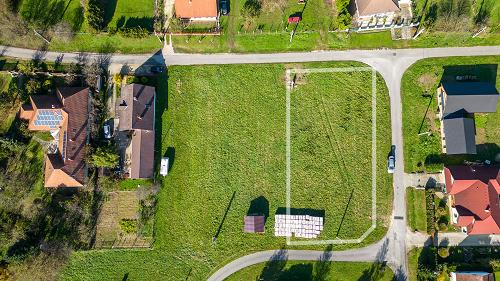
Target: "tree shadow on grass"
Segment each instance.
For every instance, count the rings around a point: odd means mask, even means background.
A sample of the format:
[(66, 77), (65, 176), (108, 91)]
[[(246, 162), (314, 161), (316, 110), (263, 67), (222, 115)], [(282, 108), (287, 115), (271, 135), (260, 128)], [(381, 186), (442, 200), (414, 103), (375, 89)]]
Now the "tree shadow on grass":
[(376, 262), (371, 265), (370, 268), (364, 271), (362, 276), (357, 280), (359, 281), (363, 281), (380, 280), (384, 276), (386, 268), (386, 258), (388, 250), (389, 242), (390, 241), (386, 238), (383, 243), (381, 247), (377, 253), (376, 260)]
[(314, 281), (324, 281), (328, 280), (329, 275), (331, 268), (332, 262), (331, 264), (331, 259), (333, 255), (332, 249), (332, 245), (328, 245), (325, 249), (323, 253), (317, 261), (314, 270)]
[(286, 249), (282, 248), (274, 253), (271, 257), (266, 263), (260, 275), (258, 280), (273, 281), (278, 281), (285, 267), (288, 260), (288, 255)]
[(61, 21), (67, 8), (67, 4), (63, 1), (39, 0), (24, 0), (21, 11), (22, 18), (30, 24), (38, 28), (45, 29), (54, 25)]
[(111, 21), (115, 13), (116, 8), (117, 4), (117, 0), (107, 0), (105, 5), (104, 8), (104, 26), (108, 26), (108, 25)]
[(266, 220), (269, 216), (269, 202), (264, 196), (260, 196), (250, 201), (250, 206), (247, 212), (247, 215), (264, 215)]

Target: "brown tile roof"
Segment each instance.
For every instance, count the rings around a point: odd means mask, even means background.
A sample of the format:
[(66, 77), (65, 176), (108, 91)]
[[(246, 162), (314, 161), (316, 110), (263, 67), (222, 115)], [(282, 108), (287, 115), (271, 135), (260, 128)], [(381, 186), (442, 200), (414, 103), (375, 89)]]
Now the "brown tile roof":
[(367, 16), (384, 13), (391, 12), (395, 12), (400, 10), (399, 6), (395, 1), (391, 0), (355, 0), (356, 5), (359, 16)]
[[(32, 113), (28, 115), (30, 107), (24, 105), (21, 109), (22, 115), (29, 118), (29, 130), (54, 131), (59, 130), (58, 154), (48, 154), (45, 161), (45, 187), (74, 187), (83, 186), (86, 174), (85, 153), (85, 147), (87, 140), (89, 89), (81, 87), (73, 87), (71, 88), (58, 88), (57, 95), (51, 96), (48, 95), (30, 96), (31, 102)], [(62, 116), (62, 120), (58, 122), (57, 126), (51, 128), (48, 126), (35, 124), (35, 119), (37, 115), (37, 110), (49, 109), (49, 113), (57, 110)]]
[(175, 0), (175, 12), (177, 18), (208, 18), (217, 17), (217, 0)]
[(123, 87), (122, 90), (118, 108), (120, 121), (119, 124), (119, 130), (123, 131), (139, 129), (146, 130), (154, 130), (154, 113), (155, 91), (154, 87), (137, 84), (131, 84)]
[(145, 130), (135, 130), (132, 135), (132, 146), (131, 167), (130, 178), (152, 178), (154, 174), (154, 157), (155, 135), (155, 131)]
[[(83, 184), (86, 170), (85, 159), (85, 147), (87, 140), (88, 116), (89, 88), (62, 88), (58, 90), (64, 97), (64, 110), (68, 115), (67, 136), (66, 147), (64, 165), (65, 166), (61, 169), (79, 182)], [(63, 137), (64, 132), (63, 131), (60, 137)]]
[(62, 108), (62, 104), (61, 103), (57, 97), (52, 95), (31, 95), (30, 98), (33, 109), (37, 110), (38, 109), (58, 109)]
[(494, 277), (492, 273), (480, 272), (456, 272), (456, 281), (494, 281)]

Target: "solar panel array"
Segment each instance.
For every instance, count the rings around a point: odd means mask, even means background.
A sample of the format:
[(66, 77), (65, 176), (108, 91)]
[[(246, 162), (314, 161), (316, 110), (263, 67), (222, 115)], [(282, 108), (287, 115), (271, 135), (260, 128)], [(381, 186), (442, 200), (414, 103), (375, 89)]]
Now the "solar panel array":
[(57, 128), (62, 120), (62, 115), (61, 110), (50, 110), (42, 109), (37, 111), (37, 115), (35, 120), (34, 123), (36, 126), (47, 126), (53, 129)]

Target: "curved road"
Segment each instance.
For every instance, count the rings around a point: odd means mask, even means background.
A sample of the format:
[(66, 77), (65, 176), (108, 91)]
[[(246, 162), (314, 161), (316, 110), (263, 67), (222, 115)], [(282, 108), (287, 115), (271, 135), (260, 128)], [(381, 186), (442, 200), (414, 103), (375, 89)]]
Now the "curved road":
[[(120, 69), (121, 65), (137, 66), (143, 64), (185, 65), (218, 64), (280, 63), (295, 62), (326, 61), (345, 61), (350, 60), (363, 62), (375, 68), (383, 77), (389, 90), (391, 109), (392, 142), (396, 147), (396, 168), (393, 181), (394, 195), (392, 217), (389, 229), (384, 239), (365, 248), (344, 251), (328, 252), (302, 250), (274, 251), (266, 251), (254, 253), (237, 259), (221, 268), (207, 279), (211, 281), (222, 280), (237, 271), (248, 266), (274, 259), (303, 260), (364, 261), (371, 261), (384, 260), (394, 269), (398, 280), (406, 280), (408, 271), (407, 264), (407, 239), (405, 186), (403, 184), (404, 171), (401, 98), (400, 94), (402, 77), (407, 68), (420, 59), (435, 57), (466, 56), (500, 55), (500, 46), (481, 46), (472, 47), (382, 50), (357, 50), (290, 53), (260, 54), (173, 54), (163, 55), (168, 52), (160, 52), (149, 55), (124, 55), (114, 54), (109, 56), (111, 65), (119, 66), (112, 69)], [(73, 63), (100, 56), (99, 54), (85, 53), (67, 53), (47, 52), (0, 46), (0, 55), (26, 59), (38, 58), (52, 61), (59, 58), (62, 62)]]

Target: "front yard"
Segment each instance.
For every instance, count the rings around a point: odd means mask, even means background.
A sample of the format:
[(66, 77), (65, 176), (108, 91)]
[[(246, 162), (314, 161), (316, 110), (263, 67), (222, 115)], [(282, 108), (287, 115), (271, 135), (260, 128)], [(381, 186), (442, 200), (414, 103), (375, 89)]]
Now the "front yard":
[[(158, 150), (160, 155), (169, 154), (172, 164), (170, 173), (163, 181), (157, 208), (154, 248), (149, 251), (134, 250), (77, 252), (72, 257), (62, 276), (62, 280), (103, 279), (121, 279), (126, 275), (133, 280), (205, 280), (213, 271), (232, 260), (253, 251), (282, 248), (286, 239), (273, 236), (274, 214), (278, 208), (285, 207), (285, 140), (286, 108), (284, 75), (286, 66), (278, 65), (245, 65), (174, 67), (169, 69), (168, 103), (166, 89), (158, 89), (157, 128), (161, 131), (156, 139), (163, 144)], [(338, 159), (330, 158), (333, 164), (319, 168), (315, 162), (308, 168), (311, 176), (308, 190), (298, 185), (306, 183), (297, 181), (292, 188), (292, 207), (324, 209), (327, 223), (321, 238), (334, 239), (340, 228), (339, 236), (357, 238), (369, 227), (367, 215), (363, 208), (370, 209), (371, 195), (371, 179), (359, 169), (370, 155), (364, 155), (366, 146), (371, 147), (371, 138), (365, 139), (354, 130), (366, 126), (371, 133), (370, 119), (362, 124), (355, 118), (343, 122), (354, 127), (345, 131), (339, 119), (349, 119), (349, 115), (339, 113), (351, 111), (363, 117), (371, 104), (371, 80), (355, 75), (325, 76), (307, 76), (303, 84), (297, 86), (297, 93), (308, 93), (316, 102), (323, 98), (328, 106), (333, 106), (336, 110), (326, 112), (332, 121), (333, 132), (321, 136), (327, 138), (337, 133), (348, 146), (338, 152), (349, 159), (363, 153), (363, 158), (345, 163), (350, 185), (332, 177), (331, 185), (323, 185), (326, 181), (314, 173), (334, 174), (342, 172), (337, 169)], [(361, 243), (335, 246), (334, 250), (356, 247), (372, 243), (384, 235), (391, 207), (392, 189), (390, 177), (386, 174), (385, 159), (391, 143), (385, 136), (389, 134), (389, 104), (386, 87), (379, 78), (377, 97), (377, 184), (377, 229)], [(266, 223), (266, 231), (264, 235), (242, 234), (243, 217), (249, 210), (251, 201), (261, 196), (266, 199), (269, 216)], [(326, 119), (316, 120), (314, 108), (322, 109), (317, 103), (298, 103), (296, 110), (308, 106), (306, 111), (299, 112), (303, 123), (307, 120), (314, 131), (320, 131)], [(334, 67), (359, 66), (359, 63), (316, 63), (297, 65), (292, 67)], [(329, 146), (320, 142), (317, 147), (309, 146), (309, 153), (317, 153), (318, 157), (332, 157)], [(342, 103), (339, 96), (350, 96), (359, 107), (349, 109), (351, 103)], [(307, 166), (298, 153), (292, 165)], [(354, 187), (356, 195), (348, 206), (347, 201)], [(341, 228), (340, 219), (345, 212), (347, 217)], [(294, 125), (291, 132), (301, 128)], [(211, 238), (217, 234), (216, 244)], [(163, 106), (167, 110), (161, 115)]]
[(453, 81), (457, 75), (475, 75), (482, 81), (496, 83), (497, 89), (500, 88), (500, 74), (497, 70), (497, 66), (500, 61), (500, 56), (492, 56), (488, 57), (469, 57), (441, 58), (422, 60), (411, 66), (403, 76), (402, 87), (403, 124), (405, 172), (435, 172), (442, 169), (443, 165), (460, 164), (465, 160), (471, 161), (480, 160), (493, 160), (500, 151), (500, 109), (495, 113), (476, 115), (476, 139), (478, 154), (465, 156), (448, 156), (441, 153), (439, 121), (436, 115), (438, 111), (436, 95), (436, 90), (441, 80), (448, 81)]
[(407, 187), (407, 211), (408, 223), (412, 231), (418, 231), (426, 233), (427, 229), (426, 200), (425, 189), (416, 189), (412, 187)]

